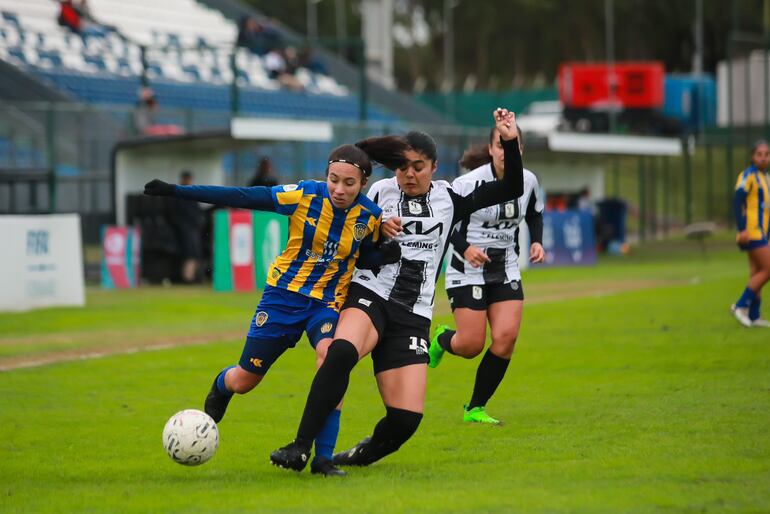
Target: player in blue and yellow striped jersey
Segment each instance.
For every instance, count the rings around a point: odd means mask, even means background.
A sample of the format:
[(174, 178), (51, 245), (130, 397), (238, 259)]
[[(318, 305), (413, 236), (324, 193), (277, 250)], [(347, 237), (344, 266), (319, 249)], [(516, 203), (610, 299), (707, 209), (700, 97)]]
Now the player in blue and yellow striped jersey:
[(731, 308), (734, 315), (741, 324), (748, 327), (770, 327), (770, 322), (760, 318), (761, 289), (770, 279), (770, 246), (768, 245), (770, 221), (770, 189), (765, 172), (770, 164), (770, 149), (766, 141), (758, 141), (752, 149), (752, 164), (739, 175), (734, 198), (734, 208), (738, 231), (736, 240), (740, 248), (748, 253), (750, 272), (749, 282), (740, 298)]
[[(372, 170), (372, 160), (394, 170), (404, 162), (405, 145), (395, 137), (369, 138), (354, 145), (344, 145), (333, 150), (328, 161), (326, 182), (304, 181), (297, 184), (267, 187), (180, 186), (154, 180), (145, 185), (145, 194), (174, 197), (226, 206), (270, 211), (289, 216), (289, 238), (284, 250), (271, 265), (265, 290), (254, 314), (239, 363), (222, 370), (217, 376), (206, 399), (204, 409), (217, 423), (221, 420), (234, 393), (245, 394), (258, 385), (271, 366), (287, 349), (295, 346), (305, 331), (316, 352), (318, 365), (322, 362), (335, 331), (340, 308), (346, 297), (354, 266), (370, 268), (397, 261), (400, 257), (400, 249), (397, 244), (378, 245), (382, 210), (361, 192)], [(339, 409), (328, 417), (324, 430), (316, 440), (316, 459), (312, 464), (313, 472), (326, 474), (345, 474), (333, 466), (330, 460), (339, 429)]]

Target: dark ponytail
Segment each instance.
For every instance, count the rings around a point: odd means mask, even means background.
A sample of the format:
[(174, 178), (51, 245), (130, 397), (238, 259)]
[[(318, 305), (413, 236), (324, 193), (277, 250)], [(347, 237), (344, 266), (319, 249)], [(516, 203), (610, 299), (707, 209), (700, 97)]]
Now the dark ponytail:
[(405, 154), (410, 147), (405, 138), (393, 135), (373, 137), (356, 142), (354, 146), (361, 150), (373, 161), (375, 161), (387, 168), (394, 171), (397, 169), (404, 168), (408, 162)]
[[(489, 147), (493, 142), (496, 131), (496, 127), (494, 127), (490, 130), (489, 137), (489, 143), (486, 145), (479, 145), (473, 146), (466, 150), (459, 161), (461, 167), (468, 170), (473, 170), (479, 167), (492, 162), (492, 157), (489, 152)], [(524, 142), (523, 133), (517, 123), (518, 139), (520, 147), (523, 148)]]

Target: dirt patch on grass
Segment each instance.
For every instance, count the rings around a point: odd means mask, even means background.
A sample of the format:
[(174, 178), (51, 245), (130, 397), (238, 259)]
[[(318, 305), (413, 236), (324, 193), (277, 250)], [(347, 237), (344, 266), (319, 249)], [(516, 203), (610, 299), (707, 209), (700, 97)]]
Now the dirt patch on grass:
[(93, 359), (122, 354), (130, 354), (139, 352), (163, 350), (182, 346), (201, 345), (211, 343), (215, 341), (239, 339), (243, 337), (243, 331), (204, 334), (193, 336), (180, 336), (166, 337), (161, 340), (155, 339), (97, 348), (75, 348), (67, 350), (51, 352), (45, 352), (33, 355), (20, 355), (0, 359), (0, 372), (9, 371), (17, 369), (37, 367), (63, 362)]

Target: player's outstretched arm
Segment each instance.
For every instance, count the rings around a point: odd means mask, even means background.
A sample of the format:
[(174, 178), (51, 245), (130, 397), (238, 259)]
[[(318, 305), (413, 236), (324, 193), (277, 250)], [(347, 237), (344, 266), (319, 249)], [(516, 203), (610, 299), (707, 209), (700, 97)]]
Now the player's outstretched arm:
[(516, 126), (515, 114), (507, 109), (497, 108), (493, 114), (497, 131), (500, 135), (504, 153), (504, 175), (502, 180), (487, 182), (482, 185), (465, 197), (460, 197), (461, 201), (456, 206), (455, 221), (465, 218), (475, 211), (490, 206), (505, 202), (521, 196), (524, 190), (523, 165), (518, 142), (518, 130)]
[(270, 211), (276, 211), (270, 188), (265, 186), (245, 187), (212, 186), (196, 185), (180, 185), (168, 183), (155, 179), (145, 184), (144, 194), (156, 196), (166, 196), (230, 207)]

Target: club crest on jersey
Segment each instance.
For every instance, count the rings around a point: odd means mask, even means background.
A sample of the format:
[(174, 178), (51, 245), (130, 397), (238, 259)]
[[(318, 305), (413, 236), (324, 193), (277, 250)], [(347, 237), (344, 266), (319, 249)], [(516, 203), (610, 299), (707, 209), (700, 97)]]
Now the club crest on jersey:
[(408, 209), (410, 213), (414, 215), (418, 215), (422, 214), (422, 206), (418, 201), (414, 200), (409, 200), (408, 203)]
[(482, 299), (483, 295), (482, 287), (478, 286), (472, 286), (472, 295), (473, 299), (478, 300)]
[(268, 315), (265, 311), (261, 311), (257, 313), (256, 318), (256, 325), (259, 327), (263, 326), (267, 321), (268, 319)]
[(365, 237), (367, 230), (367, 225), (362, 223), (357, 223), (354, 225), (353, 236), (356, 241), (361, 241)]
[(513, 218), (515, 213), (515, 208), (514, 204), (509, 202), (509, 203), (504, 204), (505, 217), (508, 218)]

